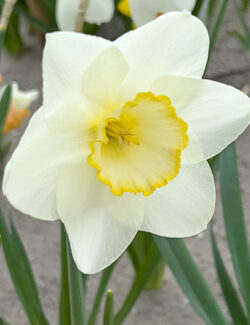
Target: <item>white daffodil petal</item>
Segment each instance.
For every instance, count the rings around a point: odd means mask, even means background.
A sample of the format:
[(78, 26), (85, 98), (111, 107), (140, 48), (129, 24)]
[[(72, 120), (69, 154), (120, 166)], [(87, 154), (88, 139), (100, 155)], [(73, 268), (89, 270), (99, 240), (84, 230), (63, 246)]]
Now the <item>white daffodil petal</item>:
[(88, 151), (88, 144), (84, 143), (83, 137), (64, 135), (51, 137), (48, 132), (44, 119), (44, 111), (41, 107), (33, 116), (17, 148), (11, 158), (5, 170), (3, 185), (3, 191), (13, 206), (24, 213), (40, 219), (50, 220), (54, 220), (58, 218), (55, 200), (56, 196), (55, 193), (58, 176), (63, 166), (82, 160), (87, 155), (86, 148)]
[(86, 21), (90, 23), (103, 24), (101, 23), (109, 22), (111, 19), (113, 15), (114, 11), (114, 1), (112, 0), (90, 0), (89, 8), (88, 9), (86, 15)]
[(129, 2), (132, 18), (135, 23), (138, 27), (147, 23), (157, 18), (159, 15), (173, 11), (181, 11), (186, 10), (191, 11), (195, 4), (195, 0), (153, 0), (155, 1), (149, 0), (129, 0)]
[(204, 230), (209, 222), (214, 212), (215, 204), (215, 189), (213, 175), (207, 162), (203, 162), (195, 165), (186, 165), (182, 166), (179, 175), (165, 187), (154, 192), (151, 196), (147, 198), (145, 205), (145, 218), (141, 230), (151, 232), (162, 236), (171, 237), (185, 237), (197, 234)]
[(57, 0), (56, 3), (56, 18), (59, 29), (63, 31), (74, 31), (76, 26), (76, 21), (77, 13), (79, 9), (80, 3), (81, 0)]
[(98, 102), (104, 109), (104, 105), (112, 105), (115, 97), (120, 85), (126, 76), (128, 72), (129, 68), (127, 63), (125, 59), (120, 51), (118, 47), (112, 46), (103, 50), (90, 65), (87, 69), (84, 76), (83, 83), (83, 89), (86, 96), (93, 102)]
[(122, 86), (120, 92), (125, 94), (126, 98), (133, 98), (139, 91), (147, 91), (150, 86), (155, 79), (163, 75), (177, 75), (197, 77), (201, 77), (206, 66), (209, 41), (207, 30), (201, 21), (187, 12), (181, 13), (171, 13), (163, 15), (154, 21), (135, 30), (125, 34), (113, 43), (118, 46), (128, 62), (130, 70)]
[[(44, 107), (46, 111), (46, 118), (56, 124), (57, 124), (58, 114), (65, 114), (60, 111), (64, 107), (70, 111), (68, 114), (66, 111), (65, 115), (72, 113), (73, 114), (78, 114), (78, 110), (74, 108), (74, 102), (83, 102), (83, 109), (89, 108), (84, 97), (84, 93), (82, 88), (83, 84), (83, 76), (88, 66), (103, 49), (110, 46), (111, 42), (101, 38), (78, 33), (62, 32), (57, 32), (55, 33), (47, 34), (43, 60), (44, 102)], [(68, 106), (63, 105), (66, 97), (72, 104)]]
[(118, 197), (110, 193), (109, 188), (96, 179), (96, 171), (85, 162), (67, 167), (62, 173), (59, 180), (57, 194), (57, 202), (58, 212), (65, 225), (70, 240), (73, 256), (78, 267), (83, 273), (95, 273), (105, 268), (118, 258), (132, 241), (143, 221), (144, 205), (144, 198), (138, 195), (128, 194)]
[(242, 92), (230, 86), (213, 81), (171, 76), (167, 76), (160, 78), (153, 83), (151, 89), (154, 93), (167, 95), (176, 109), (178, 115), (187, 123), (190, 130), (189, 137), (189, 144), (182, 154), (182, 159), (183, 163), (197, 163), (210, 158), (217, 154), (238, 137), (250, 123), (250, 102), (248, 97)]

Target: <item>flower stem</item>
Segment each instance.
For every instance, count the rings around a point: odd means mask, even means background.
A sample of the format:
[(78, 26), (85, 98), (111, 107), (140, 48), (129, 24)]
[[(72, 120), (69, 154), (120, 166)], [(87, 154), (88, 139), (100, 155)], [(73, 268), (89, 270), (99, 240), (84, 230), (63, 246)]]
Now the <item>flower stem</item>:
[(89, 5), (90, 0), (81, 0), (78, 7), (78, 10), (76, 18), (75, 28), (75, 32), (80, 32), (80, 34), (83, 30), (83, 27), (87, 10)]
[(14, 7), (17, 1), (18, 0), (5, 0), (2, 11), (0, 19), (0, 31), (5, 31), (8, 25), (9, 20)]

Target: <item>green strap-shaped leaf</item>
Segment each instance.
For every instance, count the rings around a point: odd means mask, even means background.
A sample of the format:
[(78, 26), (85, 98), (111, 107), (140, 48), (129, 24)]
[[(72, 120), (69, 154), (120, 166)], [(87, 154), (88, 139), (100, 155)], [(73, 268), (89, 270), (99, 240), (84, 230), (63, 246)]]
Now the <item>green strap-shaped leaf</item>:
[[(5, 121), (8, 111), (11, 99), (11, 87), (9, 84), (5, 89), (0, 101), (0, 135), (1, 133), (2, 135), (2, 131)], [(1, 138), (1, 135), (0, 136)]]
[(84, 276), (78, 269), (73, 259), (69, 242), (68, 238), (66, 243), (67, 251), (68, 276), (69, 289), (70, 305), (71, 325), (85, 325), (86, 323), (85, 306), (84, 302), (85, 298), (85, 285)]
[(156, 268), (161, 260), (159, 252), (156, 246), (152, 240), (152, 244), (144, 261), (138, 270), (135, 279), (125, 300), (122, 306), (118, 312), (115, 317), (115, 325), (121, 325), (124, 320), (127, 316), (132, 308), (135, 302), (145, 287)]
[(243, 309), (237, 293), (234, 287), (223, 261), (219, 250), (217, 244), (213, 230), (212, 225), (210, 227), (210, 233), (213, 253), (216, 269), (218, 277), (224, 297), (226, 303), (235, 325), (247, 325), (248, 322)]
[(223, 213), (226, 231), (227, 239), (235, 272), (241, 293), (248, 311), (248, 317), (250, 317), (250, 264), (249, 245), (247, 237), (246, 226), (244, 219), (243, 206), (242, 208), (241, 194), (238, 176), (237, 162), (236, 155), (235, 144), (231, 144), (220, 154), (219, 159), (220, 183), (221, 196), (223, 209)]
[(108, 290), (106, 297), (104, 313), (103, 325), (114, 325), (114, 301), (113, 294), (111, 290)]
[(10, 324), (6, 322), (3, 318), (0, 317), (0, 325), (10, 325)]
[(2, 244), (5, 256), (10, 274), (17, 293), (21, 302), (32, 325), (47, 325), (49, 324), (44, 314), (39, 298), (37, 288), (31, 267), (26, 253), (20, 238), (13, 223), (11, 221), (11, 228), (12, 232), (9, 231), (7, 226), (0, 210), (0, 231), (2, 238)]
[(194, 309), (207, 325), (229, 325), (207, 284), (197, 266), (193, 260), (184, 243), (181, 239), (172, 239), (160, 237), (155, 235), (154, 237), (155, 241), (164, 260), (168, 265), (176, 279), (180, 287), (188, 298)]
[(17, 1), (17, 3), (15, 6), (13, 11), (19, 15), (21, 15), (25, 17), (31, 24), (37, 28), (42, 32), (47, 33), (56, 30), (56, 26), (50, 26), (47, 24), (41, 21), (35, 17), (29, 12), (27, 8), (23, 8)]
[(103, 297), (107, 287), (107, 285), (113, 272), (116, 263), (114, 263), (108, 267), (103, 271), (97, 291), (96, 295), (89, 318), (87, 324), (90, 325), (95, 325), (96, 321), (96, 319), (102, 300)]
[(20, 32), (20, 20), (18, 15), (14, 12), (13, 11), (8, 22), (4, 43), (5, 47), (10, 54), (16, 54), (21, 55), (24, 51), (24, 46)]
[(214, 20), (209, 34), (210, 34), (210, 43), (209, 52), (206, 69), (204, 73), (206, 73), (215, 45), (220, 29), (226, 10), (229, 0), (221, 0), (219, 5), (214, 16)]
[(59, 319), (59, 325), (71, 325), (70, 304), (69, 287), (68, 276), (68, 272), (67, 251), (67, 237), (65, 231), (64, 225), (61, 223), (61, 287), (60, 298)]
[(250, 41), (250, 30), (245, 18), (244, 14), (238, 3), (238, 1), (234, 0), (233, 1), (236, 11), (237, 14), (243, 30), (245, 34), (245, 38), (249, 45)]

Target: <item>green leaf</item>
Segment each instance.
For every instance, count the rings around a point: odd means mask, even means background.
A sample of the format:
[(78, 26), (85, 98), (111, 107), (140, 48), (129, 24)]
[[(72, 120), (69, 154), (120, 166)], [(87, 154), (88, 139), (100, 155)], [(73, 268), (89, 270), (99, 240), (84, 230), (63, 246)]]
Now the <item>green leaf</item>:
[(201, 9), (203, 2), (203, 0), (197, 0), (194, 8), (192, 13), (193, 15), (198, 16), (199, 13)]
[(161, 260), (159, 252), (156, 246), (153, 241), (150, 248), (149, 247), (148, 253), (144, 261), (138, 270), (134, 281), (125, 300), (123, 304), (118, 312), (115, 317), (115, 325), (120, 325), (125, 319), (129, 313), (142, 291), (145, 287), (156, 268)]
[(14, 11), (11, 15), (6, 32), (5, 39), (4, 43), (7, 50), (10, 54), (22, 54), (24, 51), (24, 47), (22, 39), (19, 30), (20, 30), (19, 17)]
[(116, 263), (113, 263), (103, 271), (97, 291), (95, 299), (93, 304), (92, 309), (90, 313), (89, 319), (87, 323), (89, 325), (94, 325), (96, 322), (97, 313), (98, 313), (102, 300), (104, 294), (106, 290), (107, 285), (113, 272)]
[(5, 40), (6, 30), (0, 30), (0, 56), (1, 56), (3, 48), (4, 48), (4, 44)]
[(237, 39), (241, 45), (245, 50), (250, 51), (250, 39), (247, 38), (242, 34), (237, 31), (234, 31), (234, 34)]
[[(9, 107), (11, 99), (11, 87), (9, 84), (5, 89), (0, 101), (0, 133), (2, 134), (3, 127), (5, 122)], [(0, 136), (1, 138), (1, 134)]]
[(154, 238), (157, 245), (164, 260), (167, 263), (180, 287), (188, 298), (194, 309), (207, 325), (228, 325), (227, 321), (208, 286), (197, 266), (193, 260), (184, 243), (181, 239), (165, 238), (155, 235)]
[(54, 19), (55, 18), (55, 14), (56, 0), (36, 0), (37, 2), (40, 6), (46, 13), (46, 14), (50, 16), (51, 19)]
[(216, 269), (219, 281), (221, 286), (225, 301), (227, 305), (235, 325), (247, 325), (248, 322), (243, 309), (237, 293), (235, 289), (222, 259), (220, 252), (218, 248), (212, 226), (211, 224), (210, 229), (210, 233), (213, 253)]
[(114, 301), (113, 294), (111, 290), (108, 290), (106, 297), (105, 307), (104, 312), (104, 316), (103, 325), (114, 325)]
[(25, 8), (18, 3), (15, 6), (13, 11), (18, 14), (23, 16), (34, 26), (42, 32), (44, 33), (48, 33), (53, 31), (57, 29), (53, 28), (45, 23), (41, 21), (35, 17)]
[(11, 220), (11, 232), (9, 231), (7, 226), (0, 210), (0, 231), (2, 238), (2, 244), (6, 260), (10, 274), (18, 296), (25, 310), (31, 324), (34, 325), (48, 325), (48, 322), (43, 312), (42, 307), (40, 302), (36, 285), (31, 267), (26, 253), (23, 245), (14, 225)]
[(69, 286), (68, 277), (68, 272), (67, 251), (67, 237), (65, 231), (64, 225), (61, 222), (61, 286), (60, 299), (59, 320), (59, 324), (62, 325), (71, 325), (70, 306)]
[(245, 12), (249, 7), (250, 0), (242, 0), (242, 7)]
[(216, 12), (215, 15), (211, 29), (210, 34), (210, 45), (208, 59), (206, 69), (207, 70), (210, 59), (213, 52), (218, 35), (220, 28), (222, 24), (223, 20), (227, 7), (229, 1), (227, 0), (221, 0)]
[(85, 304), (84, 306), (85, 290), (84, 275), (79, 271), (74, 261), (72, 256), (70, 246), (68, 238), (66, 243), (67, 255), (68, 273), (69, 289), (70, 303), (71, 325), (86, 325), (85, 314)]
[(220, 186), (224, 220), (226, 230), (226, 234), (229, 247), (234, 268), (236, 276), (248, 313), (248, 318), (250, 315), (250, 261), (249, 248), (242, 204), (240, 186), (238, 176), (237, 162), (236, 155), (235, 144), (231, 144), (219, 155)]
[(245, 38), (247, 41), (249, 45), (250, 42), (250, 31), (245, 18), (244, 14), (241, 9), (237, 1), (235, 0), (233, 0), (233, 1), (236, 11), (237, 14), (243, 30), (245, 34)]
[(10, 325), (10, 324), (6, 322), (3, 318), (0, 317), (0, 325)]

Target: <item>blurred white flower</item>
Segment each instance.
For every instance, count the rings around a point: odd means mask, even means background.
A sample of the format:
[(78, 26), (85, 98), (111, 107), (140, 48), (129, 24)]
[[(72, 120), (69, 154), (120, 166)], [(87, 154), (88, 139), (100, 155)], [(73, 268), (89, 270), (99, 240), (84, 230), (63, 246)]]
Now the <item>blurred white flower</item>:
[[(18, 85), (15, 81), (11, 83), (12, 89), (12, 93), (10, 105), (8, 113), (3, 128), (3, 133), (5, 134), (19, 127), (22, 123), (24, 118), (30, 117), (29, 116), (29, 107), (31, 103), (37, 99), (39, 94), (38, 90), (22, 91), (20, 90)], [(0, 89), (0, 98), (1, 98), (6, 87), (4, 84)]]
[(43, 60), (44, 98), (43, 106), (33, 116), (28, 127), (5, 170), (3, 186), (3, 191), (13, 205), (24, 213), (45, 220), (62, 219), (68, 233), (74, 258), (80, 270), (86, 273), (98, 272), (116, 260), (129, 245), (139, 230), (145, 231), (168, 237), (183, 237), (195, 235), (205, 229), (213, 214), (215, 203), (215, 187), (212, 173), (206, 160), (217, 154), (242, 133), (250, 122), (250, 100), (245, 94), (232, 87), (215, 82), (201, 79), (206, 65), (209, 45), (208, 33), (201, 21), (186, 12), (167, 14), (135, 30), (123, 35), (114, 42), (78, 33), (63, 32), (48, 34)]
[(155, 1), (149, 0), (120, 0), (117, 6), (118, 10), (125, 15), (131, 17), (136, 26), (140, 26), (145, 24), (153, 20), (163, 14), (168, 12), (175, 11), (184, 11), (182, 10), (192, 11), (197, 0), (153, 0)]
[[(84, 0), (57, 0), (56, 5), (56, 11), (57, 23), (60, 30), (67, 31), (74, 31), (76, 26), (77, 13), (80, 8), (81, 2)], [(89, 6), (87, 10), (85, 18), (86, 22), (90, 23), (101, 24), (110, 21), (113, 15), (114, 11), (114, 4), (113, 0), (89, 0)]]

